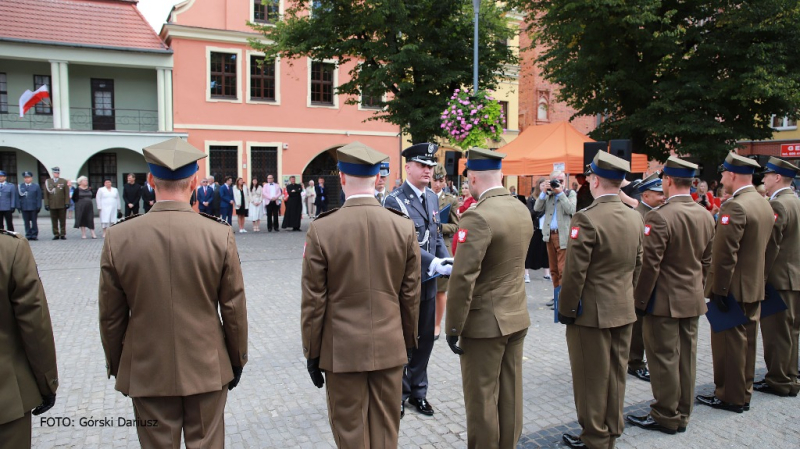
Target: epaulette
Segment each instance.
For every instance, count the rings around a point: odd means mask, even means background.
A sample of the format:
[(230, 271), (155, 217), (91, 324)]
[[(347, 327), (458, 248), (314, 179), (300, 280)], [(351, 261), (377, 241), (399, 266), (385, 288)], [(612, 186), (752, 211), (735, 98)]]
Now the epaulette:
[(321, 213), (315, 218), (315, 221), (320, 219), (333, 213), (339, 210), (339, 208), (334, 208)]
[(199, 212), (199, 215), (217, 222), (218, 223), (230, 226), (230, 224), (225, 220), (220, 217), (218, 217), (201, 212)]
[(132, 219), (144, 215), (142, 214), (135, 214), (123, 218), (119, 220), (115, 223), (111, 225), (111, 227)]
[(4, 229), (0, 229), (0, 235), (5, 235), (16, 238), (21, 238), (18, 233), (11, 231), (9, 231)]
[(405, 218), (408, 219), (410, 219), (410, 217), (402, 212), (396, 209), (389, 207), (387, 207), (383, 209), (385, 209), (395, 214)]
[[(588, 206), (576, 212), (584, 212), (596, 206), (597, 203), (593, 203)], [(632, 208), (631, 210), (633, 210)]]

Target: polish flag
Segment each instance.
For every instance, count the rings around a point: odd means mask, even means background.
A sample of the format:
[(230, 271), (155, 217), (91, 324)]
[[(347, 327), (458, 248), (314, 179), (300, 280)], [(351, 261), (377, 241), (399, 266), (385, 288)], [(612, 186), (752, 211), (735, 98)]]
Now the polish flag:
[(23, 93), (19, 100), (20, 117), (24, 117), (25, 113), (45, 98), (49, 99), (50, 97), (47, 85), (43, 85), (34, 92), (27, 90)]

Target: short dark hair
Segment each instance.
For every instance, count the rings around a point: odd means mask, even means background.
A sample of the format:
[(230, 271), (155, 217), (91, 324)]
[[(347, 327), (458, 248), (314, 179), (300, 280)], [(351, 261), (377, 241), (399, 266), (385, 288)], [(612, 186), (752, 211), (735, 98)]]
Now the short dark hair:
[(693, 183), (693, 179), (689, 178), (675, 177), (670, 177), (677, 188), (689, 188), (691, 187)]
[(601, 177), (596, 175), (600, 181), (600, 185), (604, 187), (605, 188), (612, 188), (616, 189), (620, 188), (620, 187), (622, 183), (622, 179), (613, 179)]
[(233, 180), (233, 177), (231, 176), (226, 176), (225, 178), (225, 182), (227, 182), (229, 180)]

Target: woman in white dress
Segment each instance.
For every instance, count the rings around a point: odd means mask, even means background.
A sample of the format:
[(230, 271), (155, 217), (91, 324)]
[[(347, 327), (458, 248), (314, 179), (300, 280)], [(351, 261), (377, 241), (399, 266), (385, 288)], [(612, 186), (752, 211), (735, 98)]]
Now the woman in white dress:
[(117, 212), (120, 207), (118, 189), (113, 187), (110, 179), (106, 179), (104, 182), (104, 187), (100, 188), (97, 193), (96, 199), (102, 231), (103, 232), (102, 237), (104, 237), (106, 228), (117, 222)]
[(260, 230), (259, 225), (264, 213), (262, 194), (262, 188), (257, 179), (254, 177), (251, 182), (250, 193), (250, 203), (248, 211), (248, 220), (253, 223), (253, 232), (259, 232)]

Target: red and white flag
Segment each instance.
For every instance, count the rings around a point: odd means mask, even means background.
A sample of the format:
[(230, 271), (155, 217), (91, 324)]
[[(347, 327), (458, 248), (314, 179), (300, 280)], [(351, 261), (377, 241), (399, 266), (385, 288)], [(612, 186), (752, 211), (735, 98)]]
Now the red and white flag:
[(25, 113), (45, 98), (49, 99), (50, 97), (47, 85), (43, 85), (34, 92), (27, 90), (23, 93), (19, 100), (20, 117), (24, 117)]

